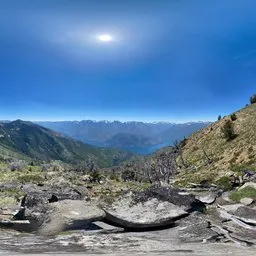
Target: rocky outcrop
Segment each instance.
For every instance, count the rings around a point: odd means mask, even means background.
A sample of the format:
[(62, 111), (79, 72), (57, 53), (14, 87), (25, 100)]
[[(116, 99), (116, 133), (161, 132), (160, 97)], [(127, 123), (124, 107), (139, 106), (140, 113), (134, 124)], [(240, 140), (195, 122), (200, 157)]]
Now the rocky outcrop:
[(115, 202), (110, 205), (104, 207), (106, 214), (106, 219), (110, 222), (125, 228), (132, 229), (159, 228), (173, 224), (178, 219), (187, 215), (194, 210), (200, 210), (206, 207), (202, 203), (195, 199), (195, 197), (190, 195), (180, 195), (177, 190), (171, 188), (153, 187), (143, 192), (131, 192), (118, 198)]
[(46, 213), (47, 213), (49, 204), (60, 201), (69, 199), (70, 200), (79, 200), (85, 197), (83, 194), (75, 188), (73, 188), (67, 185), (58, 186), (50, 185), (43, 185), (27, 184), (22, 186), (22, 191), (26, 193), (26, 195), (21, 202), (21, 206), (25, 208), (24, 218), (30, 221), (31, 225), (30, 226), (30, 230), (37, 230), (40, 225), (44, 222)]
[(179, 223), (179, 239), (184, 242), (201, 242), (212, 241), (216, 241), (219, 236), (219, 234), (213, 230), (211, 228), (210, 222), (206, 220), (202, 214), (193, 214), (188, 217), (184, 219), (182, 219)]
[(66, 230), (83, 229), (86, 225), (88, 223), (95, 221), (102, 220), (105, 216), (105, 212), (94, 205), (81, 200), (65, 200), (53, 203), (48, 205), (46, 214), (45, 219), (43, 223), (39, 229), (39, 233), (45, 235), (53, 235)]

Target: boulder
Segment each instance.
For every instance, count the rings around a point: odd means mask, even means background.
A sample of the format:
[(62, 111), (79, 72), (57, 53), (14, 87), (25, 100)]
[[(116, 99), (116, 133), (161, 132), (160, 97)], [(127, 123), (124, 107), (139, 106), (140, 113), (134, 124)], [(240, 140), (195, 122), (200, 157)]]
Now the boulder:
[(234, 215), (238, 217), (242, 220), (248, 223), (252, 223), (252, 224), (256, 225), (256, 210), (246, 206), (241, 206), (243, 207), (239, 207), (234, 213)]
[(79, 200), (84, 198), (84, 194), (83, 194), (75, 188), (73, 188), (67, 185), (60, 186), (50, 185), (44, 185), (40, 184), (40, 186), (33, 184), (26, 184), (22, 186), (22, 191), (26, 193), (26, 195), (21, 202), (21, 206), (25, 208), (25, 214), (24, 218), (30, 221), (30, 231), (37, 230), (40, 225), (44, 222), (46, 213), (47, 213), (49, 204), (63, 200), (69, 199), (74, 200)]
[(207, 204), (211, 204), (215, 202), (217, 196), (215, 194), (211, 193), (207, 194), (198, 196), (196, 196), (196, 200), (197, 199), (203, 203)]
[(104, 207), (106, 214), (106, 219), (110, 222), (116, 225), (129, 229), (159, 228), (173, 224), (176, 220), (189, 214), (189, 212), (199, 209), (205, 205), (194, 198), (196, 197), (189, 195), (180, 195), (178, 190), (170, 188), (157, 187), (153, 187), (143, 192), (131, 192), (120, 197), (112, 204)]
[(251, 205), (254, 201), (254, 199), (250, 198), (242, 198), (240, 201), (240, 203), (246, 206), (247, 206)]
[(240, 190), (241, 190), (245, 188), (250, 187), (256, 189), (256, 183), (254, 182), (248, 182), (246, 183), (242, 186), (239, 188), (237, 189)]
[(60, 232), (68, 230), (81, 229), (86, 226), (87, 223), (90, 222), (101, 220), (105, 217), (105, 212), (96, 206), (81, 200), (65, 200), (53, 203), (48, 205), (48, 207), (45, 220), (39, 229), (39, 233), (43, 235), (54, 235)]

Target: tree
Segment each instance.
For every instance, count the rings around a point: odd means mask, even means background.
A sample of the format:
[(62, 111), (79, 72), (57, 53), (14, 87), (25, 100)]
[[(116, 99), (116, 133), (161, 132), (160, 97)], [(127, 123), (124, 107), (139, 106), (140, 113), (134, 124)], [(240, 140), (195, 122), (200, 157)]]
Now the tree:
[(236, 136), (235, 132), (234, 131), (234, 126), (231, 120), (227, 120), (221, 129), (222, 133), (223, 133), (224, 137), (227, 141), (229, 141), (233, 140)]
[(256, 102), (256, 94), (254, 94), (254, 95), (250, 97), (250, 102), (251, 104), (255, 104)]
[(218, 117), (218, 121), (220, 121), (222, 118), (220, 114)]
[(237, 117), (235, 113), (233, 113), (233, 115), (232, 113), (230, 117), (232, 121), (238, 120), (237, 119)]

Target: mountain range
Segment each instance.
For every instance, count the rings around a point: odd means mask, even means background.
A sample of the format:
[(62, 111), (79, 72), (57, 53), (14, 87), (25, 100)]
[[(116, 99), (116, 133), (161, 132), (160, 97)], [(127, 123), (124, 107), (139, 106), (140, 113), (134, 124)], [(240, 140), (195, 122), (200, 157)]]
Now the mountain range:
[(140, 154), (149, 154), (154, 152), (163, 147), (172, 145), (174, 141), (182, 139), (189, 136), (195, 132), (210, 125), (210, 122), (194, 122), (179, 124), (164, 122), (151, 123), (130, 121), (132, 122), (108, 121), (100, 121), (84, 120), (82, 121), (70, 121), (48, 122), (37, 122), (37, 124), (72, 137), (74, 139), (96, 146), (112, 148), (118, 148)]
[(106, 167), (116, 165), (132, 156), (132, 154), (118, 150), (102, 148), (96, 147), (73, 139), (62, 134), (43, 127), (33, 123), (20, 120), (18, 120), (11, 122), (0, 122), (0, 155), (28, 159), (37, 159), (42, 161), (59, 160), (66, 163), (76, 163), (92, 159), (101, 167)]

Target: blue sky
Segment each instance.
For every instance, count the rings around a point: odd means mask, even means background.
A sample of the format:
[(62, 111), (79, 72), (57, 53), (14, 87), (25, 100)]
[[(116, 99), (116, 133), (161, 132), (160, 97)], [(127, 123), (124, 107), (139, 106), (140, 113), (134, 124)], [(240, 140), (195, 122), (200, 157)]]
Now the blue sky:
[[(201, 120), (215, 120), (219, 114), (226, 115), (244, 106), (252, 94), (256, 92), (256, 0), (131, 0), (127, 1), (109, 0), (0, 0), (0, 119), (53, 120), (109, 119), (183, 122)], [(100, 42), (97, 37), (102, 34), (109, 34), (114, 39), (110, 42)]]

